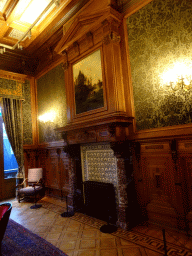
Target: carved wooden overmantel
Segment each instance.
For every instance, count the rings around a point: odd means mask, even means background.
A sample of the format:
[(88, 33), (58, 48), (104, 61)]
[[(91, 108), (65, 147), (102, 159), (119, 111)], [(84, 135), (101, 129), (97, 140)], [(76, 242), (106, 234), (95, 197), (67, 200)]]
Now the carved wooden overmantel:
[[(114, 117), (120, 119), (122, 116), (122, 123), (126, 118), (129, 122), (133, 119), (128, 114), (126, 107), (125, 90), (122, 77), (122, 70), (121, 55), (119, 26), (122, 24), (122, 15), (111, 7), (106, 5), (106, 7), (99, 10), (96, 1), (93, 1), (92, 3), (86, 11), (81, 13), (74, 21), (65, 33), (55, 49), (55, 52), (63, 56), (63, 67), (65, 71), (65, 78), (67, 102), (67, 110), (68, 126), (75, 125), (84, 127), (83, 122), (86, 126), (88, 121), (96, 123), (99, 120), (106, 119), (111, 119)], [(104, 106), (95, 110), (91, 110), (80, 114), (76, 114), (74, 83), (73, 78), (73, 65), (98, 49), (101, 51), (102, 66), (104, 98)]]

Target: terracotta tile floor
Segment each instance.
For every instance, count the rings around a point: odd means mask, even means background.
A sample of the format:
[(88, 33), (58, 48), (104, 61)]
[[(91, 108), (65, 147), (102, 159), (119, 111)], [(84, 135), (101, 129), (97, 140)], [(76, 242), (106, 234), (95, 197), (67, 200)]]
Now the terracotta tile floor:
[[(66, 218), (60, 216), (66, 209), (65, 201), (49, 197), (44, 197), (40, 202), (43, 206), (38, 209), (30, 209), (30, 206), (34, 203), (26, 202), (22, 202), (19, 204), (16, 199), (8, 200), (12, 202), (13, 207), (10, 218), (19, 223), (30, 230), (34, 233), (42, 237), (63, 251), (69, 256), (152, 256), (165, 255), (163, 248), (162, 230), (154, 227), (144, 226), (138, 226), (129, 231), (118, 229), (115, 233), (107, 234), (100, 232), (100, 228), (105, 222), (93, 218), (80, 213), (75, 213), (74, 217)], [(166, 234), (168, 253), (167, 255), (183, 255), (187, 256), (192, 255), (192, 237), (187, 237), (184, 233), (180, 233), (173, 231), (167, 231)]]

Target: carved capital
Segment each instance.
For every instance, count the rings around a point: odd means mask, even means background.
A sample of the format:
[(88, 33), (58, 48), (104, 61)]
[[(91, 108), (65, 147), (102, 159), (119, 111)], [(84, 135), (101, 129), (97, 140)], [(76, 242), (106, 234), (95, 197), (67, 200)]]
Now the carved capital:
[(119, 43), (121, 39), (120, 35), (116, 34), (118, 33), (112, 32), (104, 36), (103, 41), (104, 44), (107, 45), (111, 43)]
[(66, 61), (66, 62), (62, 64), (62, 67), (65, 72), (68, 68), (69, 66), (69, 65), (68, 61)]
[(78, 42), (74, 42), (73, 45), (74, 52), (80, 54), (79, 47), (79, 46)]
[(93, 34), (90, 32), (89, 31), (86, 35), (86, 40), (88, 45), (92, 46), (93, 44)]
[(61, 54), (63, 57), (63, 62), (62, 67), (65, 72), (67, 70), (69, 65), (68, 60), (68, 54), (66, 50), (64, 50), (64, 52), (63, 50)]

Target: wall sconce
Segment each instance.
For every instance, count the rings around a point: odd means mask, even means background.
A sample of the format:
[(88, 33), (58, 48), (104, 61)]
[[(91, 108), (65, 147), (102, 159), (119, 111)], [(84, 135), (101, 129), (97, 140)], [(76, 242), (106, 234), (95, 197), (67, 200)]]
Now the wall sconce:
[(174, 91), (181, 90), (187, 91), (192, 88), (192, 68), (183, 63), (176, 63), (173, 68), (168, 70), (167, 72), (163, 74), (162, 78), (163, 82), (163, 85), (165, 85), (169, 87)]
[(55, 111), (51, 111), (49, 112), (48, 112), (38, 117), (39, 121), (44, 122), (42, 123), (50, 122), (54, 122), (56, 116), (56, 112)]

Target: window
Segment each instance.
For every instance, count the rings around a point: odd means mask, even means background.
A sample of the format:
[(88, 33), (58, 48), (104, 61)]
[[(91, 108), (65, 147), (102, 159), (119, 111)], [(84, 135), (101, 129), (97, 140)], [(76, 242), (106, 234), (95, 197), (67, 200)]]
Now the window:
[(15, 178), (18, 170), (18, 165), (13, 151), (6, 133), (5, 126), (2, 119), (1, 107), (0, 110), (0, 117), (3, 130), (3, 148), (4, 166), (4, 178), (7, 179), (11, 178)]

